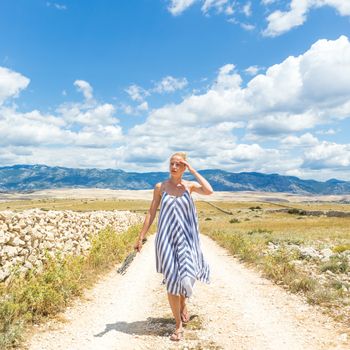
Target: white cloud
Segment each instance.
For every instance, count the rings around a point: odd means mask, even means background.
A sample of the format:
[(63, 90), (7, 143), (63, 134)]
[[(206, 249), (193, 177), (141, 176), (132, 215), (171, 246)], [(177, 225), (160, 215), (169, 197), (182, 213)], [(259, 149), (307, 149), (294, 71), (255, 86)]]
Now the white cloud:
[(251, 2), (247, 2), (244, 6), (243, 5), (242, 12), (248, 17), (252, 15)]
[(17, 97), (20, 91), (26, 88), (31, 80), (21, 74), (4, 67), (0, 67), (0, 106), (7, 99), (11, 97)]
[(281, 114), (271, 115), (249, 122), (248, 126), (248, 130), (252, 132), (257, 135), (268, 136), (277, 136), (283, 134), (288, 134), (288, 133), (301, 131), (307, 129), (312, 129), (318, 124), (319, 120), (316, 115), (310, 112), (311, 113), (297, 114)]
[[(338, 73), (347, 72), (350, 62), (347, 57), (350, 46), (348, 39), (344, 36), (335, 41), (321, 40), (315, 43), (308, 51), (297, 57), (288, 57), (283, 61), (268, 68), (265, 73), (253, 77), (244, 88), (241, 79), (233, 64), (227, 64), (220, 68), (216, 79), (204, 94), (187, 96), (178, 104), (169, 104), (151, 111), (143, 124), (135, 125), (126, 136), (129, 141), (123, 150), (129, 154), (129, 162), (140, 158), (133, 156), (133, 149), (142, 149), (142, 145), (162, 145), (163, 153), (159, 155), (160, 158), (177, 149), (184, 149), (189, 151), (195, 165), (229, 170), (274, 172), (294, 174), (298, 170), (301, 175), (311, 175), (317, 178), (321, 176), (309, 168), (297, 169), (304, 163), (303, 157), (294, 155), (294, 150), (306, 147), (310, 150), (319, 143), (318, 139), (305, 130), (312, 130), (322, 124), (329, 124), (332, 118), (339, 118), (333, 111), (347, 104), (350, 97), (349, 82), (345, 79), (338, 79)], [(281, 152), (271, 147), (265, 148), (259, 143), (269, 139), (280, 140)], [(246, 139), (247, 143), (238, 142), (236, 131), (239, 127), (247, 132)], [(338, 87), (328, 83), (331, 75), (341, 84), (338, 94)], [(341, 118), (350, 117), (350, 110), (346, 116), (345, 108)], [(157, 161), (147, 164), (155, 169)], [(315, 79), (318, 84), (310, 84)], [(151, 157), (151, 147), (147, 154)]]
[(139, 102), (139, 104), (136, 108), (132, 106), (127, 105), (123, 105), (122, 108), (126, 114), (133, 114), (137, 115), (141, 111), (145, 111), (149, 109), (148, 103), (145, 101), (146, 97), (151, 96), (152, 93), (164, 94), (168, 93), (172, 93), (178, 90), (181, 90), (189, 84), (186, 78), (176, 78), (169, 75), (163, 78), (159, 81), (154, 83), (154, 87), (147, 90), (142, 87), (135, 84), (131, 85), (125, 90), (130, 97), (134, 101)]
[(90, 126), (102, 124), (114, 124), (118, 122), (118, 119), (114, 117), (115, 109), (113, 105), (107, 103), (105, 104), (92, 105), (79, 104), (75, 103), (71, 104), (66, 103), (61, 105), (57, 110), (60, 116), (70, 125), (90, 125)]
[(63, 4), (61, 4), (50, 2), (46, 2), (46, 5), (49, 7), (53, 7), (59, 10), (66, 10), (67, 8), (67, 6)]
[(251, 31), (255, 29), (255, 25), (254, 25), (247, 23), (240, 23), (241, 28), (242, 28), (247, 31)]
[[(350, 1), (346, 0), (288, 0), (287, 6), (288, 10), (284, 10), (286, 4), (284, 1), (272, 0), (261, 0), (260, 5), (264, 7), (274, 4), (274, 11), (266, 17), (268, 25), (262, 32), (263, 36), (275, 37), (289, 31), (293, 28), (303, 25), (307, 19), (308, 13), (312, 10), (322, 7), (327, 6), (334, 8), (339, 15), (344, 16), (350, 16)], [(257, 27), (253, 24), (241, 22), (234, 14), (239, 13), (243, 14), (247, 17), (252, 16), (252, 1), (244, 2), (242, 1), (230, 0), (171, 0), (168, 9), (173, 15), (180, 15), (196, 2), (201, 2), (201, 10), (204, 15), (208, 16), (209, 12), (213, 10), (215, 14), (223, 14), (227, 16), (232, 16), (227, 19), (228, 22), (240, 25), (244, 30), (251, 31)], [(262, 9), (266, 12), (266, 8)]]
[[(74, 84), (83, 92), (85, 99), (79, 103), (63, 103), (51, 115), (36, 111), (22, 113), (14, 107), (0, 106), (0, 163), (45, 163), (50, 165), (112, 167), (118, 167), (128, 171), (167, 170), (167, 157), (176, 150), (184, 150), (188, 152), (193, 165), (199, 169), (219, 168), (231, 171), (250, 171), (273, 172), (319, 177), (338, 173), (342, 169), (349, 169), (347, 153), (350, 145), (340, 145), (319, 140), (313, 134), (325, 127), (333, 127), (332, 122), (350, 117), (350, 82), (347, 78), (350, 74), (350, 42), (344, 35), (336, 40), (319, 40), (307, 51), (296, 57), (292, 56), (268, 68), (245, 83), (237, 72), (234, 64), (228, 63), (218, 69), (217, 76), (204, 92), (187, 96), (179, 103), (166, 104), (160, 108), (150, 109), (144, 98), (150, 92), (139, 87), (129, 91), (137, 103), (129, 109), (134, 113), (147, 114), (143, 122), (130, 127), (124, 133), (115, 114), (124, 107), (106, 103), (100, 103), (93, 98), (91, 85), (87, 82)], [(27, 85), (23, 84), (5, 98), (11, 99)], [(326, 169), (322, 173), (318, 169)]]
[(331, 142), (322, 141), (304, 154), (304, 159), (302, 167), (317, 170), (325, 168), (350, 168), (350, 144), (339, 144)]
[(202, 7), (201, 9), (203, 13), (208, 13), (211, 9), (215, 9), (218, 13), (226, 12), (229, 7), (229, 11), (228, 9), (229, 12), (232, 7), (229, 1), (230, 0), (204, 0), (203, 3)]
[(140, 102), (143, 102), (145, 98), (146, 97), (150, 95), (150, 93), (146, 90), (139, 86), (135, 84), (132, 84), (125, 90), (131, 98), (132, 100)]
[[(218, 13), (224, 13), (227, 15), (231, 15), (234, 13), (233, 6), (234, 1), (226, 0), (201, 0), (202, 3), (201, 10), (206, 15), (210, 10), (214, 10)], [(174, 16), (182, 14), (186, 10), (196, 2), (199, 2), (196, 0), (170, 0), (170, 5), (169, 3), (168, 9)]]
[(168, 8), (168, 9), (174, 16), (179, 15), (196, 2), (196, 0), (170, 0), (170, 4)]
[[(151, 132), (159, 128), (173, 130), (177, 128), (179, 123), (183, 126), (192, 126), (205, 123), (209, 125), (214, 123), (240, 121), (247, 122), (248, 136), (271, 137), (312, 129), (323, 123), (329, 123), (331, 119), (350, 117), (350, 80), (345, 79), (350, 68), (350, 44), (347, 38), (343, 36), (334, 41), (322, 40), (315, 43), (308, 51), (297, 57), (290, 56), (282, 62), (269, 67), (264, 74), (260, 74), (254, 77), (247, 83), (246, 87), (241, 87), (242, 79), (236, 71), (234, 64), (227, 64), (220, 68), (216, 79), (206, 92), (199, 95), (192, 95), (185, 98), (178, 104), (169, 104), (151, 111), (146, 122), (147, 127), (145, 132)], [(143, 124), (136, 127), (142, 129)]]
[(148, 103), (145, 101), (143, 102), (137, 106), (137, 110), (142, 111), (147, 111), (149, 108)]
[(43, 115), (38, 111), (35, 110), (28, 113), (19, 113), (13, 108), (0, 108), (0, 143), (2, 147), (11, 145), (14, 146), (21, 146), (34, 145), (36, 146), (52, 144), (62, 144), (66, 142), (68, 143), (72, 141), (70, 131), (64, 129), (65, 122), (51, 115)]
[(317, 134), (322, 135), (335, 135), (339, 130), (337, 131), (332, 128), (331, 128), (327, 130), (320, 130), (316, 132)]
[(187, 86), (188, 82), (186, 78), (175, 78), (171, 76), (166, 76), (160, 81), (156, 83), (154, 89), (153, 87), (152, 92), (160, 93), (160, 94), (173, 92), (177, 90), (180, 90)]
[(253, 76), (255, 76), (262, 68), (256, 65), (252, 65), (254, 66), (251, 66), (245, 69), (245, 72), (250, 75)]
[(269, 5), (278, 1), (280, 0), (261, 0), (261, 3), (264, 5)]
[(281, 144), (288, 147), (292, 148), (299, 147), (308, 147), (316, 145), (319, 143), (319, 140), (310, 133), (306, 133), (302, 135), (298, 137), (298, 136), (291, 135), (286, 137), (281, 140)]
[(289, 11), (283, 11), (277, 10), (273, 12), (267, 17), (268, 25), (266, 29), (263, 32), (264, 35), (274, 37), (282, 34), (290, 30), (295, 27), (302, 25), (306, 21), (308, 12), (312, 9), (325, 6), (329, 6), (333, 7), (337, 10), (340, 15), (345, 16), (350, 16), (350, 2), (342, 0), (291, 0), (289, 6)]
[(232, 5), (228, 5), (225, 10), (225, 14), (229, 16), (234, 14), (234, 9)]
[(87, 81), (81, 80), (76, 80), (74, 83), (74, 84), (80, 92), (82, 92), (86, 100), (91, 100), (93, 97), (93, 93), (92, 95), (93, 90), (91, 86)]

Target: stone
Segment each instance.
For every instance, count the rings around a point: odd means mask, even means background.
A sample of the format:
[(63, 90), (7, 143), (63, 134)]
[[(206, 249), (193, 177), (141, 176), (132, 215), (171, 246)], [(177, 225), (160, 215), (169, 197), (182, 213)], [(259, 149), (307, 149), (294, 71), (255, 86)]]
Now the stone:
[(12, 242), (14, 244), (12, 245), (19, 246), (24, 246), (26, 244), (25, 241), (21, 240), (19, 237), (15, 237)]
[(299, 247), (300, 254), (304, 257), (307, 258), (318, 258), (322, 257), (320, 255), (315, 248), (311, 247)]
[(329, 261), (330, 257), (334, 255), (331, 249), (327, 248), (325, 248), (320, 251), (320, 252), (322, 256), (322, 261)]
[(18, 249), (17, 247), (6, 245), (3, 249), (4, 254), (8, 256), (9, 257), (13, 257), (17, 255)]
[(95, 212), (79, 213), (71, 211), (44, 211), (37, 208), (24, 211), (20, 213), (15, 213), (11, 211), (4, 211), (0, 212), (0, 260), (1, 264), (0, 281), (4, 280), (9, 281), (10, 267), (14, 264), (19, 264), (23, 271), (27, 271), (35, 266), (43, 266), (43, 262), (46, 258), (45, 251), (52, 256), (60, 252), (64, 256), (68, 254), (77, 254), (86, 256), (91, 246), (89, 238), (108, 226), (113, 227), (116, 232), (121, 232), (127, 229), (130, 225), (142, 222), (144, 217), (127, 211), (99, 211)]

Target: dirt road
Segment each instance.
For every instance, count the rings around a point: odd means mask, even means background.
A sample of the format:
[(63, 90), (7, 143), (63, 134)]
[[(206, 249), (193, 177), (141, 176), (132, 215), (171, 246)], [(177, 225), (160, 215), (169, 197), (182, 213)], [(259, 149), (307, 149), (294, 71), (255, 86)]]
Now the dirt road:
[(141, 253), (137, 255), (125, 275), (119, 275), (115, 269), (111, 272), (92, 289), (86, 292), (86, 300), (77, 301), (64, 314), (65, 322), (53, 322), (37, 328), (27, 345), (30, 350), (65, 350), (154, 349), (242, 349), (249, 350), (276, 349), (311, 350), (350, 349), (350, 343), (346, 334), (347, 329), (342, 329), (318, 310), (302, 301), (300, 297), (290, 294), (262, 277), (256, 272), (245, 267), (219, 247), (209, 238), (201, 236), (203, 251), (211, 267), (211, 284), (207, 285), (199, 282), (195, 285), (194, 295), (189, 302), (189, 308), (192, 318), (185, 331), (184, 339), (178, 343), (171, 342), (167, 337), (174, 328), (165, 293), (165, 287), (161, 285), (162, 275), (155, 273), (154, 236), (149, 238)]

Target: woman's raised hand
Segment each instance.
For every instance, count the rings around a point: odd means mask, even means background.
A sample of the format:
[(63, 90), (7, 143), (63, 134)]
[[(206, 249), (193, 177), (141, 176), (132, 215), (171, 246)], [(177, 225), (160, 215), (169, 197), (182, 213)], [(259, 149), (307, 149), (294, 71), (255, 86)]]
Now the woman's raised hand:
[(192, 174), (195, 170), (188, 162), (184, 160), (180, 160), (181, 163), (185, 165), (185, 166)]

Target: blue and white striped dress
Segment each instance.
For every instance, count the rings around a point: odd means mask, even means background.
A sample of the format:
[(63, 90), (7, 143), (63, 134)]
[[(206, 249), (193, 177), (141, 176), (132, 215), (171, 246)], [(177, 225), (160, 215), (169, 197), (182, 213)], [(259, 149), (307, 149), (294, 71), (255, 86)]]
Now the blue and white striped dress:
[(182, 294), (189, 298), (192, 294), (192, 291), (195, 280), (199, 280), (203, 282), (210, 283), (209, 279), (210, 271), (209, 266), (203, 256), (200, 245), (198, 221), (196, 209), (192, 198), (187, 188), (181, 196), (173, 196), (164, 191), (162, 193), (155, 245), (156, 251), (156, 270), (164, 275), (163, 283), (166, 284), (168, 293), (176, 295)]

